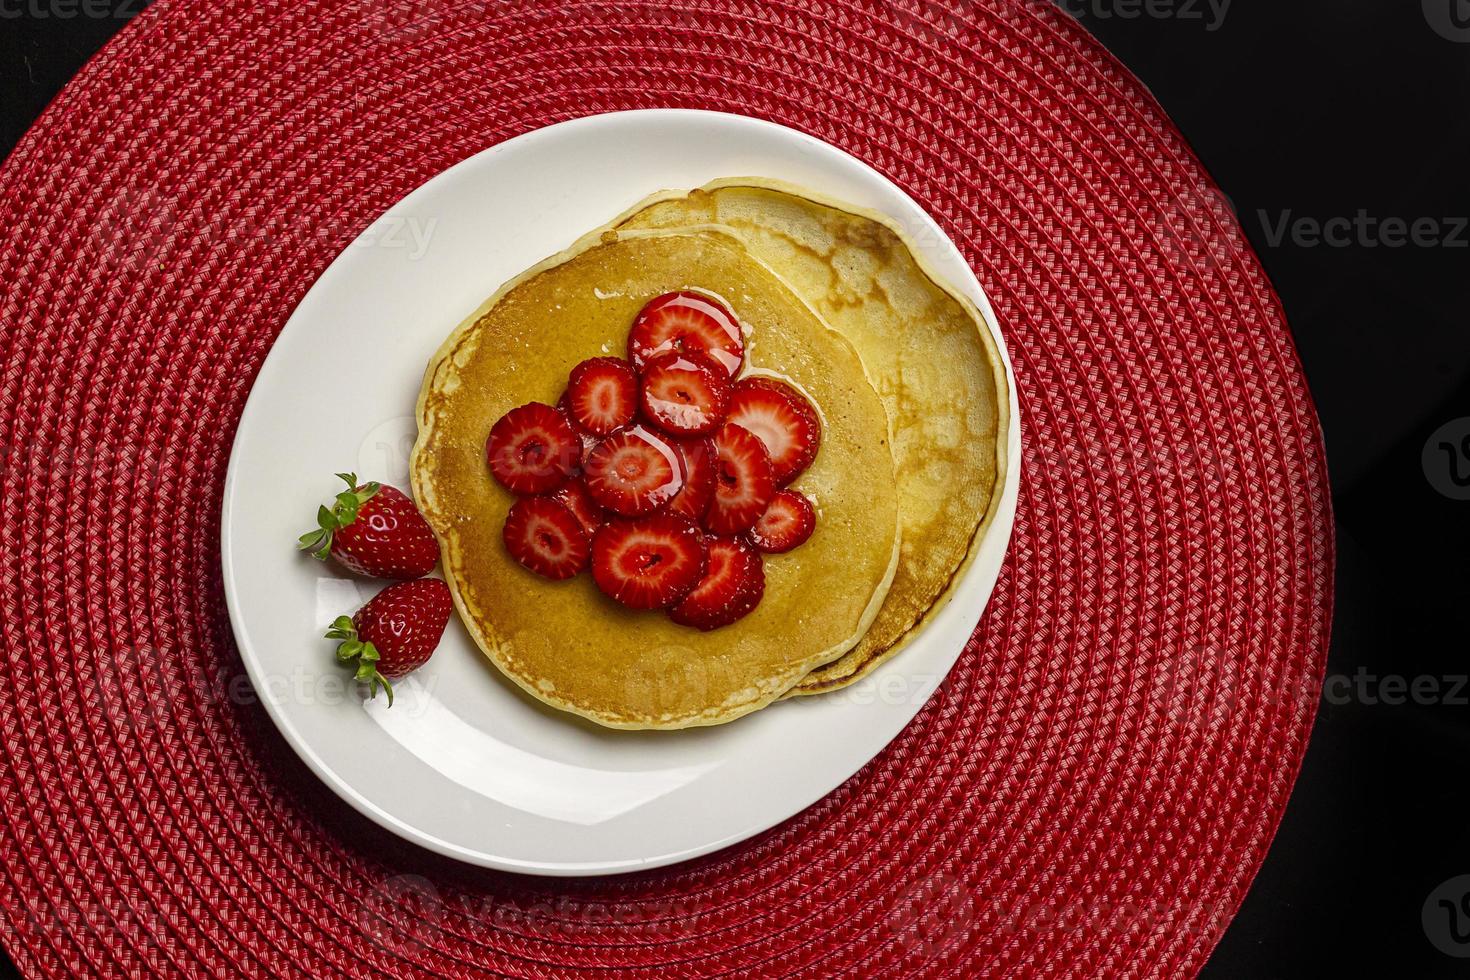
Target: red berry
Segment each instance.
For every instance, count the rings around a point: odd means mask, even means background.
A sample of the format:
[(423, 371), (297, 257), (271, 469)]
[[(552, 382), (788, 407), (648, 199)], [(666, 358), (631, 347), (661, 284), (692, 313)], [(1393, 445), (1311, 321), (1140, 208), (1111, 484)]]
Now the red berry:
[(688, 596), (670, 609), (669, 616), (676, 623), (706, 631), (728, 625), (745, 616), (757, 606), (763, 595), (765, 580), (761, 557), (748, 545), (736, 538), (715, 537), (707, 539), (708, 563), (706, 574)]
[(627, 362), (618, 358), (600, 357), (583, 361), (572, 369), (565, 397), (567, 410), (572, 420), (585, 431), (595, 435), (606, 435), (630, 423), (636, 413), (638, 392), (637, 378)]
[(707, 559), (704, 537), (695, 525), (683, 518), (667, 514), (656, 514), (631, 520), (614, 520), (603, 526), (594, 537), (592, 548), (592, 574), (597, 585), (606, 594), (623, 605), (636, 609), (664, 608), (678, 602), (692, 590), (704, 575)]
[(696, 522), (701, 521), (714, 494), (716, 473), (716, 452), (712, 438), (679, 441), (674, 444), (681, 458), (685, 480), (683, 488), (670, 500), (667, 509), (669, 513), (680, 515)]
[(586, 532), (590, 536), (609, 519), (609, 515), (591, 496), (581, 478), (573, 478), (563, 484), (550, 494), (551, 499), (555, 500), (571, 511)]
[(549, 497), (530, 497), (517, 500), (510, 509), (503, 530), (503, 538), (508, 551), (515, 560), (538, 575), (555, 580), (572, 578), (586, 566), (590, 551), (590, 535), (570, 508)]
[(562, 413), (547, 405), (533, 402), (512, 410), (493, 425), (487, 444), (487, 459), (493, 476), (510, 491), (522, 495), (540, 494), (552, 490), (577, 469), (582, 443), (569, 421)]
[(740, 425), (759, 437), (769, 452), (775, 481), (781, 486), (788, 484), (815, 460), (821, 441), (821, 424), (818, 414), (807, 399), (789, 385), (769, 377), (754, 376), (743, 379), (734, 387), (726, 420)]
[(388, 586), (360, 609), (352, 619), (363, 642), (372, 642), (379, 652), (378, 671), (390, 679), (404, 676), (427, 661), (441, 639), (452, 608), (452, 600), (448, 586), (441, 579), (422, 579)]
[(727, 422), (714, 437), (717, 458), (715, 492), (704, 517), (704, 525), (715, 534), (728, 535), (738, 534), (748, 530), (765, 511), (776, 491), (768, 455), (760, 439), (739, 425)]
[(325, 559), (329, 553), (345, 568), (355, 573), (371, 577), (397, 579), (417, 579), (432, 570), (438, 559), (438, 546), (431, 529), (408, 496), (395, 488), (374, 483), (358, 485), (355, 474), (337, 474), (349, 487), (338, 495), (332, 508), (318, 507), (318, 528), (299, 537), (298, 548), (311, 550), (318, 559)]
[(452, 608), (452, 598), (448, 587), (443, 580), (425, 578), (391, 585), (380, 592), (351, 617), (338, 616), (325, 636), (343, 641), (338, 645), (337, 660), (354, 668), (355, 679), (370, 685), (374, 698), (380, 685), (387, 690), (390, 707), (393, 701), (393, 690), (390, 680), (401, 677), (423, 665), (431, 656), (441, 639)]
[(635, 320), (629, 338), (629, 358), (640, 374), (653, 356), (668, 350), (684, 352), (695, 350), (707, 351), (732, 379), (739, 371), (743, 360), (744, 342), (739, 324), (731, 311), (720, 301), (700, 293), (682, 291), (662, 295), (646, 304)]
[(641, 426), (634, 426), (610, 435), (591, 451), (586, 462), (584, 478), (589, 492), (598, 503), (622, 516), (635, 516), (652, 512), (667, 503), (683, 487), (684, 479), (677, 454), (667, 439)]
[(730, 398), (730, 383), (723, 367), (707, 354), (699, 351), (668, 351), (650, 358), (643, 372), (639, 404), (644, 417), (655, 426), (674, 436), (692, 436), (710, 434), (723, 422)]
[(777, 493), (766, 510), (749, 532), (750, 539), (756, 548), (765, 553), (782, 553), (794, 549), (807, 541), (815, 529), (816, 517), (814, 508), (808, 498), (798, 492), (787, 489)]

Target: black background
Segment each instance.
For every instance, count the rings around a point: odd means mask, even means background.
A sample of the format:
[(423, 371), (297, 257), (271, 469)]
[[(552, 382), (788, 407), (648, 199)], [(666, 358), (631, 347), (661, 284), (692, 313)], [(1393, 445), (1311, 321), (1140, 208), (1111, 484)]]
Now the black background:
[[(1436, 885), (1470, 871), (1470, 711), (1442, 696), (1398, 705), (1383, 678), (1435, 678), (1443, 695), (1470, 667), (1463, 617), (1470, 608), (1470, 505), (1437, 493), (1420, 453), (1441, 424), (1470, 416), (1470, 232), (1454, 230), (1470, 213), (1470, 29), (1459, 41), (1436, 29), (1454, 8), (1470, 23), (1468, 0), (1233, 0), (1222, 19), (1194, 0), (1064, 0), (1070, 10), (1152, 89), (1228, 195), (1283, 300), (1325, 428), (1338, 530), (1338, 597), (1327, 689), (1301, 777), (1263, 870), (1204, 974), (1207, 978), (1327, 976), (1470, 977), (1470, 959), (1453, 959), (1430, 944), (1420, 912)], [(56, 92), (140, 4), (135, 0), (93, 0), (93, 9), (116, 9), (114, 17), (13, 16), (37, 0), (0, 0), (0, 139), (6, 153)], [(1354, 232), (1348, 244), (1317, 243), (1290, 230), (1282, 241), (1272, 234), (1284, 219), (1298, 232), (1334, 218), (1356, 219), (1361, 211), (1372, 219), (1435, 220), (1438, 244), (1393, 246), (1377, 231)]]

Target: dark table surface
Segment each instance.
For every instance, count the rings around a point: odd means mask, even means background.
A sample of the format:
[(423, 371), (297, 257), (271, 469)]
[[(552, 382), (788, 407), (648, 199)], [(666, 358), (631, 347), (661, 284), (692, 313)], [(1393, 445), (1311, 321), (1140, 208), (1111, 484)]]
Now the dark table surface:
[[(1338, 534), (1338, 597), (1327, 683), (1308, 754), (1278, 836), (1252, 890), (1205, 972), (1206, 978), (1335, 976), (1470, 977), (1470, 938), (1458, 945), (1450, 905), (1470, 891), (1470, 856), (1470, 710), (1470, 644), (1461, 623), (1470, 605), (1470, 499), (1470, 425), (1470, 0), (1059, 0), (1151, 87), (1231, 199), (1285, 305), (1326, 432)], [(0, 152), (6, 152), (86, 59), (145, 5), (136, 0), (0, 0)]]

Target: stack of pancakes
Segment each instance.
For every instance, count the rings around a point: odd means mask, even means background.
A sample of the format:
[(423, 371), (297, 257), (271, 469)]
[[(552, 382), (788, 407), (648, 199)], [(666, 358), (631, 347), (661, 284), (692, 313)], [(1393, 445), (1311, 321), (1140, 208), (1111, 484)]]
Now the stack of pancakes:
[[(672, 729), (727, 722), (785, 697), (820, 694), (854, 683), (899, 652), (946, 602), (993, 520), (1003, 482), (1008, 406), (1007, 380), (995, 340), (974, 306), (930, 273), (891, 220), (775, 182), (748, 178), (720, 181), (693, 192), (662, 192), (504, 286), (449, 337), (429, 365), (418, 406), (419, 434), (411, 465), (414, 497), (440, 539), (445, 573), (470, 634), (499, 669), (537, 699), (610, 727)], [(631, 320), (650, 298), (683, 288), (716, 293), (736, 312), (746, 333), (748, 371), (779, 374), (803, 390), (823, 416), (823, 445), (815, 463), (794, 485), (818, 506), (817, 530), (804, 548), (766, 561), (766, 596), (751, 616), (705, 634), (617, 606), (586, 577), (552, 583), (528, 574), (505, 553), (499, 532), (512, 500), (488, 473), (483, 450), (490, 427), (505, 411), (529, 401), (556, 403), (569, 368), (586, 357), (623, 354)]]

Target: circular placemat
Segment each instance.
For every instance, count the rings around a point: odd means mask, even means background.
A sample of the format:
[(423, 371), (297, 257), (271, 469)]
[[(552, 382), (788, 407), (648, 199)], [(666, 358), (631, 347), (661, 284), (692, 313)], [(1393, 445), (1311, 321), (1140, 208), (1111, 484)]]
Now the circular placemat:
[[(989, 976), (1181, 976), (1196, 972), (1235, 911), (1270, 842), (1304, 751), (1327, 641), (1332, 560), (1328, 490), (1317, 422), (1277, 300), (1219, 193), (1145, 89), (1066, 16), (1041, 2), (697, 0), (385, 0), (232, 4), (160, 0), (117, 37), (61, 95), (0, 171), (0, 625), (7, 705), (0, 715), (0, 919), (5, 945), (27, 974), (499, 973), (534, 977), (647, 968), (665, 976), (826, 973), (861, 959), (863, 975), (969, 972)], [(661, 105), (741, 112), (798, 128), (854, 153), (903, 186), (954, 237), (992, 298), (1015, 363), (1024, 417), (1023, 489), (1010, 554), (987, 614), (948, 680), (899, 740), (827, 800), (754, 840), (684, 866), (611, 880), (539, 880), (461, 867), (380, 832), (311, 778), (267, 721), (242, 673), (221, 599), (217, 512), (233, 431), (260, 359), (311, 282), (372, 218), (435, 172), (503, 139), (577, 115)]]

